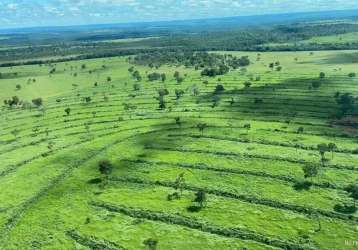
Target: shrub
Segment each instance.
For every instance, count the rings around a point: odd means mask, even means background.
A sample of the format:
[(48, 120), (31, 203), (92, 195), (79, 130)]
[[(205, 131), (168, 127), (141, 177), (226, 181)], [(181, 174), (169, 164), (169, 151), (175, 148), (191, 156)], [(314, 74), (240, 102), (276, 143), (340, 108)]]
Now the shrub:
[(99, 170), (101, 174), (107, 175), (111, 174), (112, 170), (113, 170), (113, 166), (111, 162), (107, 160), (101, 160), (98, 164)]
[(304, 180), (302, 181), (296, 181), (298, 182), (294, 183), (293, 188), (298, 191), (305, 190), (309, 190), (312, 185), (312, 183), (308, 181)]
[(347, 75), (351, 78), (356, 77), (356, 73), (352, 72)]
[(167, 199), (169, 201), (176, 200), (180, 199), (180, 194), (177, 192), (175, 192), (171, 194), (168, 194)]
[(43, 101), (42, 98), (35, 98), (37, 99), (33, 99), (32, 102), (35, 106), (39, 107), (43, 105)]
[(146, 245), (148, 248), (148, 250), (155, 250), (157, 248), (158, 240), (150, 238), (145, 240), (144, 239), (143, 244)]
[(225, 89), (223, 85), (222, 84), (218, 84), (215, 89), (214, 93), (218, 94), (222, 93)]
[(334, 206), (334, 210), (337, 212), (347, 214), (352, 214), (356, 212), (357, 211), (357, 207), (355, 205), (343, 204), (337, 204)]

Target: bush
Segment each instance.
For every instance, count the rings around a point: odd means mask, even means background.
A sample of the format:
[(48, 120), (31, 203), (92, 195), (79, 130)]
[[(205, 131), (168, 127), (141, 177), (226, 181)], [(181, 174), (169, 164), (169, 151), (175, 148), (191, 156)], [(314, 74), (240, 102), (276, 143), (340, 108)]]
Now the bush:
[(149, 250), (155, 250), (157, 248), (158, 240), (150, 238), (145, 240), (144, 239), (143, 244), (147, 246)]
[(101, 160), (98, 164), (99, 169), (100, 173), (106, 175), (111, 174), (113, 167), (111, 162), (107, 160)]
[(215, 89), (214, 93), (218, 94), (224, 91), (225, 89), (223, 85), (222, 84), (218, 84)]
[(192, 213), (197, 212), (198, 212), (202, 209), (201, 208), (200, 206), (192, 205), (188, 207), (187, 206), (187, 211)]
[(356, 73), (352, 72), (347, 75), (351, 78), (356, 77)]
[(337, 204), (334, 206), (334, 210), (337, 212), (347, 214), (352, 214), (356, 212), (357, 211), (357, 207), (355, 205), (343, 204)]
[(297, 181), (293, 186), (294, 189), (298, 191), (305, 190), (309, 190), (312, 185), (312, 183), (308, 181), (304, 180), (305, 181)]
[(33, 99), (32, 102), (35, 106), (39, 107), (43, 105), (43, 101), (42, 98), (35, 98), (37, 99)]
[(167, 199), (169, 201), (176, 200), (180, 199), (180, 194), (177, 192), (175, 192), (171, 194), (168, 194)]
[(98, 184), (102, 182), (102, 179), (100, 178), (95, 178), (90, 180), (89, 179), (88, 184)]

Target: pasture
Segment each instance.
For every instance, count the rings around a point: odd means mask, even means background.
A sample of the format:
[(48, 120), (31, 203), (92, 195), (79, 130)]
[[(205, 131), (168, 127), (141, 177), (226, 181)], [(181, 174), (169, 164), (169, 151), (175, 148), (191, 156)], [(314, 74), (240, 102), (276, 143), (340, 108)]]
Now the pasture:
[[(2, 106), (0, 122), (0, 249), (256, 249), (357, 249), (358, 211), (344, 212), (336, 207), (356, 204), (346, 188), (358, 181), (358, 159), (357, 106), (346, 122), (333, 117), (340, 109), (334, 97), (337, 92), (358, 95), (358, 79), (349, 73), (357, 71), (356, 51), (318, 51), (314, 52), (214, 52), (250, 57), (251, 65), (213, 78), (201, 76), (199, 71), (185, 66), (163, 65), (158, 69), (130, 64), (126, 57), (117, 57), (66, 62), (47, 65), (32, 65), (0, 68), (0, 103), (16, 95), (24, 103), (40, 97), (44, 103), (37, 108), (30, 105), (26, 108)], [(152, 72), (166, 73), (166, 81), (149, 81), (146, 75)], [(318, 167), (318, 174), (305, 178), (303, 168), (314, 165)], [(127, 70), (132, 66), (144, 76), (141, 81), (135, 80)], [(164, 96), (165, 108), (159, 109), (158, 92), (164, 89), (169, 92)], [(100, 162), (107, 162), (112, 167), (108, 173), (99, 172)], [(178, 70), (185, 80), (178, 84), (172, 76)], [(318, 145), (331, 144), (337, 146), (322, 153)], [(299, 185), (310, 181), (309, 187)], [(218, 91), (217, 85), (224, 87)]]

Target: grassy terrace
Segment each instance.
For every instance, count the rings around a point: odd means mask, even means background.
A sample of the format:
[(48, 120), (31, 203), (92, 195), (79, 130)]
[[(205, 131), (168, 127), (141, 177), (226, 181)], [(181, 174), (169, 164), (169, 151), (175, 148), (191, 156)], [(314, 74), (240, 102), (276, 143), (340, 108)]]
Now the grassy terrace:
[[(356, 61), (352, 62), (351, 51), (332, 52), (323, 51), (312, 54), (308, 52), (262, 53), (258, 62), (256, 53), (232, 52), (238, 55), (249, 55), (252, 63), (245, 72), (238, 70), (216, 78), (205, 78), (191, 68), (163, 66), (158, 69), (136, 66), (143, 76), (151, 72), (167, 73), (166, 82), (150, 82), (144, 77), (139, 90), (134, 90), (135, 81), (127, 71), (130, 66), (124, 57), (68, 62), (50, 66), (39, 65), (2, 68), (0, 102), (16, 95), (22, 100), (28, 101), (41, 96), (44, 100), (43, 108), (22, 109), (2, 107), (0, 122), (0, 249), (147, 249), (146, 240), (155, 238), (158, 249), (187, 249), (187, 242), (191, 243), (192, 249), (333, 249), (355, 249), (349, 242), (357, 240), (358, 212), (347, 214), (338, 212), (333, 208), (338, 204), (350, 204), (354, 201), (344, 189), (347, 185), (358, 183), (358, 133), (354, 126), (342, 126), (332, 118), (339, 108), (334, 98), (336, 92), (358, 94), (358, 79), (347, 75), (356, 70)], [(320, 165), (318, 176), (311, 179), (312, 185), (308, 190), (297, 190), (294, 185), (305, 179), (302, 168), (306, 165)], [(105, 183), (99, 183), (98, 161), (108, 158), (113, 164), (113, 172)], [(199, 211), (190, 211), (195, 193), (203, 189), (207, 197), (206, 206)], [(168, 201), (167, 196), (176, 191), (175, 181), (180, 174), (184, 174), (185, 180), (181, 199)], [(323, 143), (335, 143), (338, 148), (326, 153), (327, 162), (323, 166), (317, 145)], [(167, 109), (158, 110), (157, 90), (167, 88), (170, 92), (165, 98)], [(309, 88), (318, 78), (320, 72), (325, 72), (326, 77), (317, 89)], [(218, 82), (225, 87), (218, 100), (212, 95)], [(182, 84), (177, 84), (173, 77), (175, 70), (186, 76)], [(281, 71), (269, 70), (269, 63), (280, 61)], [(174, 89), (184, 89), (184, 95), (177, 101)], [(201, 132), (196, 126), (204, 122), (207, 126)], [(244, 81), (252, 81), (251, 87), (244, 88)], [(201, 94), (194, 96), (192, 91), (196, 86)], [(83, 101), (83, 97), (92, 97), (89, 103)], [(65, 108), (71, 108), (70, 114), (66, 115)], [(16, 84), (21, 84), (21, 90), (16, 90)], [(174, 120), (180, 116), (180, 125)], [(48, 74), (55, 67), (55, 73)]]

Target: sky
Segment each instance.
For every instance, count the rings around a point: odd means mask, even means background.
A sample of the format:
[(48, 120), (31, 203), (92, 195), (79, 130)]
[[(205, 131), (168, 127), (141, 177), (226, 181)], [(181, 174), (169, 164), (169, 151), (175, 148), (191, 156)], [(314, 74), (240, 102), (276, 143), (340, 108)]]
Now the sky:
[(0, 0), (0, 28), (46, 26), (71, 25), (94, 24), (150, 21), (194, 19), (217, 17), (238, 16), (264, 14), (329, 10), (344, 9), (358, 9), (358, 0)]

